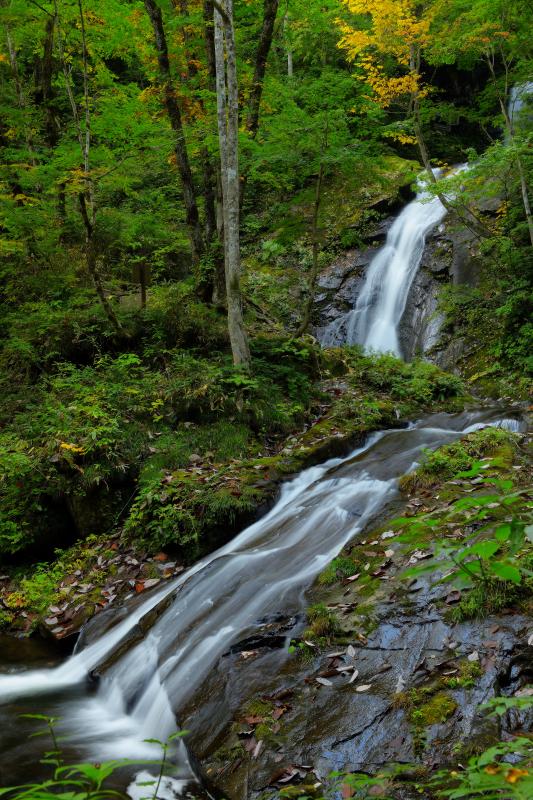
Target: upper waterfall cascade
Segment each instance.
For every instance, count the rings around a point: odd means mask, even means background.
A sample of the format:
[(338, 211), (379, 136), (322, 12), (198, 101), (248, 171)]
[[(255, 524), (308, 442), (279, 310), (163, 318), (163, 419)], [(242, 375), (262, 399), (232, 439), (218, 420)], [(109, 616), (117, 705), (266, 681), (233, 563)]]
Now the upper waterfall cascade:
[[(414, 200), (405, 207), (395, 220), (388, 232), (385, 244), (375, 256), (368, 267), (363, 286), (352, 309), (329, 324), (322, 334), (321, 341), (324, 346), (343, 344), (361, 344), (365, 349), (381, 352), (390, 352), (402, 357), (399, 339), (399, 326), (405, 310), (410, 290), (422, 258), (427, 234), (445, 218), (447, 211), (438, 197), (433, 197), (427, 190), (427, 182), (421, 178), (418, 183), (419, 192)], [(440, 171), (435, 170), (436, 177), (440, 177)], [(467, 168), (462, 165), (459, 170)]]

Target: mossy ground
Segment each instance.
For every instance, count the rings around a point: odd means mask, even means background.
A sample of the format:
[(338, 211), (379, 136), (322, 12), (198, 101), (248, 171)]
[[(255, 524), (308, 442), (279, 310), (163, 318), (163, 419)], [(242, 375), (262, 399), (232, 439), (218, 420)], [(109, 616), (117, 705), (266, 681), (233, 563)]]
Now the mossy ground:
[[(431, 409), (456, 409), (463, 401), (461, 381), (419, 361), (408, 365), (388, 356), (364, 357), (357, 348), (321, 351), (310, 341), (283, 340), (278, 337), (255, 345), (257, 350), (278, 361), (270, 366), (264, 354), (259, 375), (245, 376), (217, 370), (201, 378), (196, 365), (188, 362), (188, 387), (192, 403), (201, 403), (207, 412), (205, 422), (197, 418), (169, 426), (167, 420), (173, 413), (169, 398), (152, 399), (148, 394), (149, 422), (139, 421), (139, 435), (144, 437), (145, 457), (139, 467), (135, 487), (113, 530), (121, 536), (121, 546), (149, 556), (163, 549), (184, 564), (215, 547), (254, 518), (258, 510), (274, 501), (280, 481), (308, 466), (347, 451), (373, 429), (397, 425), (399, 419)], [(38, 618), (50, 598), (68, 572), (63, 554), (34, 570), (24, 567), (11, 569), (12, 582), (3, 586), (3, 596), (18, 591), (24, 579), (25, 613)], [(63, 448), (66, 465), (59, 478), (63, 482), (70, 473), (79, 484), (80, 502), (92, 459), (101, 459), (102, 441), (93, 447), (90, 431), (80, 428), (70, 449)], [(109, 473), (98, 489), (104, 491), (113, 485), (113, 478), (126, 454), (119, 449), (124, 423), (115, 411), (113, 432), (108, 432)], [(269, 409), (269, 425), (259, 424), (268, 368), (273, 371), (274, 384), (280, 393), (279, 411)], [(134, 356), (126, 374), (126, 365), (107, 367), (103, 376), (128, 381), (153, 380)], [(293, 407), (291, 384), (299, 394), (303, 385), (307, 394), (307, 407)], [(13, 474), (12, 482), (3, 485), (23, 500)], [(91, 568), (81, 570), (86, 583), (95, 583)], [(90, 545), (81, 544), (71, 553), (90, 553)], [(104, 559), (99, 568), (105, 583), (108, 560)], [(19, 451), (31, 466), (30, 448)], [(4, 625), (11, 621), (13, 609), (6, 609)], [(237, 393), (230, 394), (231, 381), (236, 381)], [(301, 421), (309, 420), (307, 429), (301, 430)], [(69, 445), (74, 437), (72, 432), (65, 439)], [(294, 428), (287, 439), (287, 426)], [(88, 504), (96, 502), (89, 494)], [(31, 514), (42, 514), (33, 507)], [(182, 371), (180, 385), (186, 380)]]

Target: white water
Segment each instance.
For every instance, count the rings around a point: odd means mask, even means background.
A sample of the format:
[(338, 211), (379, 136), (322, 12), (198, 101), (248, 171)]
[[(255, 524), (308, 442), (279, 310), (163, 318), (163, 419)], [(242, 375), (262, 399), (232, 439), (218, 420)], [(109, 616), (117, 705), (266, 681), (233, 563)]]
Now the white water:
[[(527, 105), (532, 102), (533, 90), (533, 82), (525, 82), (525, 83), (512, 87), (509, 97), (508, 109), (508, 114), (513, 123), (520, 123), (520, 118)], [(531, 121), (531, 113), (529, 118)]]
[[(399, 328), (412, 284), (421, 262), (427, 235), (445, 216), (447, 212), (439, 199), (430, 195), (427, 190), (427, 183), (421, 178), (417, 197), (403, 209), (389, 230), (384, 247), (375, 256), (368, 267), (363, 286), (357, 298), (354, 308), (327, 326), (320, 339), (324, 346), (347, 344), (360, 344), (367, 350), (391, 353), (402, 356), (399, 340)], [(441, 174), (435, 170), (436, 177)], [(464, 164), (459, 170), (465, 169)]]
[[(261, 620), (276, 613), (293, 614), (305, 607), (302, 592), (352, 537), (365, 528), (397, 494), (397, 477), (415, 466), (423, 448), (432, 448), (455, 439), (464, 431), (490, 423), (510, 427), (516, 423), (498, 418), (498, 411), (435, 416), (405, 429), (372, 434), (365, 445), (343, 459), (334, 459), (305, 471), (284, 487), (278, 503), (266, 516), (162, 590), (149, 597), (124, 620), (57, 668), (0, 676), (0, 704), (33, 697), (32, 706), (44, 711), (52, 702), (52, 712), (61, 718), (59, 733), (68, 736), (80, 758), (153, 758), (159, 751), (144, 738), (164, 739), (177, 728), (175, 715), (207, 679), (232, 645), (257, 632)], [(170, 600), (144, 636), (138, 636), (106, 670), (97, 691), (87, 688), (88, 673), (99, 667), (164, 599)], [(193, 774), (183, 746), (173, 756), (182, 765), (176, 776), (184, 780)], [(168, 786), (168, 796), (182, 784)], [(131, 788), (132, 797), (140, 794)]]

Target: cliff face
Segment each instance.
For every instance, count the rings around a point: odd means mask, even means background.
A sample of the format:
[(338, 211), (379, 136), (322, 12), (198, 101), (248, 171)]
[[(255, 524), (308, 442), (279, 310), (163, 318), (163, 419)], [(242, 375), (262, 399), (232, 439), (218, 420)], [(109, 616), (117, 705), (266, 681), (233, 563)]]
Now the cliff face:
[[(449, 337), (443, 329), (443, 316), (439, 311), (438, 297), (442, 286), (449, 283), (476, 286), (478, 277), (479, 264), (473, 251), (473, 234), (464, 229), (457, 229), (451, 224), (443, 223), (428, 236), (421, 264), (410, 290), (406, 307), (400, 324), (399, 335), (403, 355), (408, 361), (418, 355), (422, 355), (445, 369), (453, 371), (464, 350), (464, 342)], [(361, 287), (369, 264), (382, 245), (393, 218), (387, 218), (369, 237), (368, 247), (347, 251), (324, 270), (318, 281), (318, 292), (316, 298), (315, 335), (320, 339), (326, 327), (333, 321), (353, 307)], [(341, 325), (337, 330), (335, 345), (345, 342), (345, 331)]]

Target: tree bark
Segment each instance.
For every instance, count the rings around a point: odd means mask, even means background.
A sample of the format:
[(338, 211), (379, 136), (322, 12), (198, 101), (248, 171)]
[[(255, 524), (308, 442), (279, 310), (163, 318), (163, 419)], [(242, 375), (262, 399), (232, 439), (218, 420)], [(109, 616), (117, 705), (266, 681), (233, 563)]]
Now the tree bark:
[(250, 94), (246, 124), (246, 128), (251, 137), (255, 138), (258, 132), (260, 107), (267, 61), (272, 42), (275, 22), (278, 10), (279, 0), (264, 0), (264, 10), (262, 27), (256, 52), (254, 73), (252, 87)]
[(293, 76), (293, 55), (292, 46), (289, 35), (287, 33), (289, 29), (288, 14), (285, 14), (283, 24), (284, 40), (286, 52), (287, 60), (287, 75), (290, 80)]
[(232, 0), (223, 0), (214, 4), (214, 35), (216, 74), (217, 114), (221, 168), (224, 226), (224, 245), (228, 327), (234, 364), (248, 367), (250, 360), (250, 352), (243, 319), (240, 280), (240, 235), (239, 230), (240, 200), (238, 160), (238, 88)]
[(27, 114), (28, 106), (27, 98), (23, 87), (18, 68), (17, 54), (11, 36), (9, 29), (6, 29), (6, 39), (9, 56), (10, 65), (16, 92), (18, 105), (21, 112), (23, 112), (28, 122), (25, 132), (25, 136), (26, 144), (31, 160), (33, 166), (37, 166), (37, 156), (31, 132), (31, 124)]
[[(225, 307), (226, 298), (224, 245), (224, 229), (222, 204), (222, 188), (220, 160), (214, 166), (209, 156), (209, 164), (212, 169), (208, 178), (207, 161), (204, 170), (204, 192), (206, 207), (206, 230), (208, 225), (213, 228), (213, 235), (208, 239), (211, 243), (211, 252), (213, 260), (213, 269), (211, 277), (210, 298), (212, 303), (219, 308)], [(212, 0), (203, 0), (204, 31), (206, 58), (209, 88), (216, 95), (216, 66), (214, 32), (214, 9)]]
[(53, 91), (52, 84), (54, 59), (53, 58), (53, 51), (56, 21), (55, 14), (47, 18), (45, 29), (45, 35), (43, 45), (43, 53), (41, 65), (41, 78), (40, 82), (41, 100), (45, 114), (45, 136), (47, 145), (50, 149), (56, 146), (58, 138), (58, 124), (56, 114), (53, 105)]
[[(267, 61), (271, 47), (275, 22), (279, 4), (279, 0), (264, 0), (264, 10), (262, 27), (256, 52), (253, 81), (249, 99), (245, 125), (248, 134), (252, 139), (256, 138), (259, 129), (260, 107)], [(247, 176), (243, 175), (240, 184), (240, 205), (242, 209), (247, 182)]]
[(161, 11), (155, 0), (144, 0), (144, 5), (152, 25), (154, 35), (157, 54), (160, 79), (164, 94), (164, 101), (170, 123), (175, 136), (175, 150), (176, 160), (181, 179), (187, 226), (189, 230), (193, 263), (197, 264), (204, 248), (204, 244), (193, 179), (188, 154), (181, 114), (174, 87), (171, 74), (167, 43)]

